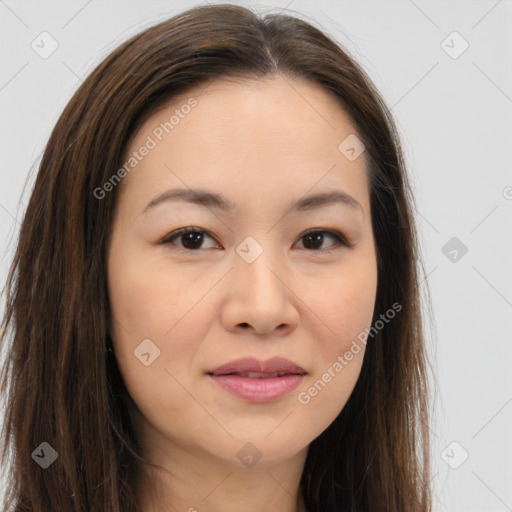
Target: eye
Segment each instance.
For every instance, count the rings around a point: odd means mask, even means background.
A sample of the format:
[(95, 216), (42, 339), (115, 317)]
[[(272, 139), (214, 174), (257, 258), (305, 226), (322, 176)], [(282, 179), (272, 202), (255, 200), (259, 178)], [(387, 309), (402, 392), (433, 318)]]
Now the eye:
[[(353, 247), (339, 232), (335, 231), (319, 229), (313, 229), (301, 235), (300, 240), (304, 240), (306, 249), (316, 252), (329, 252), (342, 246), (347, 247)], [(202, 248), (205, 237), (215, 240), (205, 229), (194, 227), (186, 227), (178, 230), (165, 237), (160, 243), (166, 245), (176, 245), (173, 240), (181, 239), (181, 245), (178, 245), (178, 249), (189, 251), (196, 251)], [(335, 248), (327, 249), (321, 249), (326, 235), (335, 241), (330, 245)], [(216, 247), (220, 247), (217, 243)]]
[(201, 248), (202, 243), (205, 235), (208, 237), (213, 239), (206, 230), (200, 228), (190, 227), (180, 229), (172, 233), (168, 236), (163, 239), (160, 243), (163, 244), (169, 244), (174, 245), (173, 241), (178, 238), (182, 239), (183, 245), (177, 247), (180, 249), (193, 251)]
[(318, 229), (314, 229), (307, 232), (303, 234), (300, 238), (300, 240), (305, 240), (306, 249), (312, 250), (316, 252), (329, 252), (334, 249), (322, 249), (319, 250), (318, 246), (322, 246), (325, 239), (325, 233), (329, 237), (335, 240), (334, 248), (342, 246), (351, 247), (352, 245), (348, 243), (341, 233), (334, 231)]

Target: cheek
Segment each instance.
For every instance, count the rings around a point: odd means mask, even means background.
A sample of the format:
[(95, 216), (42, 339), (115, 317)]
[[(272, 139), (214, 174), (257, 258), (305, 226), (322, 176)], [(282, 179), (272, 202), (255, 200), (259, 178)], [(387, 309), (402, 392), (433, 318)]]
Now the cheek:
[(297, 400), (311, 425), (319, 429), (326, 428), (336, 417), (346, 404), (359, 378), (365, 351), (365, 335), (371, 325), (375, 304), (377, 284), (377, 271), (373, 259), (351, 267), (351, 271), (337, 276), (321, 287), (321, 292), (310, 293), (308, 306), (314, 313), (308, 316), (315, 325), (311, 327), (319, 357), (316, 362), (313, 373), (301, 387)]
[(191, 316), (187, 314), (187, 298), (177, 295), (160, 279), (155, 278), (155, 271), (131, 272), (125, 268), (122, 274), (122, 280), (112, 279), (113, 340), (114, 348), (121, 374), (128, 392), (145, 418), (155, 425), (160, 418), (171, 417), (178, 414), (185, 420), (194, 410), (193, 402), (180, 383), (186, 384), (188, 375), (191, 370), (194, 355), (198, 347), (197, 340), (203, 339), (204, 335), (198, 322), (190, 322)]
[(349, 350), (355, 341), (364, 348), (364, 344), (360, 341), (364, 332), (370, 327), (374, 311), (376, 297), (377, 281), (376, 269), (369, 263), (368, 266), (353, 267), (350, 271), (329, 281), (322, 286), (320, 291), (311, 296), (311, 307), (317, 315), (309, 315), (317, 324), (317, 341), (326, 369), (335, 361), (338, 356)]
[[(204, 294), (205, 284), (196, 278), (191, 278), (185, 273), (175, 273), (165, 272), (161, 262), (145, 257), (127, 249), (122, 253), (113, 246), (110, 257), (113, 264), (109, 264), (109, 295), (112, 312), (112, 333), (116, 357), (128, 391), (141, 410), (151, 416), (151, 410), (162, 410), (172, 408), (183, 410), (190, 406), (190, 399), (180, 386), (179, 382), (185, 382), (191, 370), (194, 356), (198, 349), (200, 341), (206, 337), (208, 311), (200, 300)], [(149, 352), (148, 365), (143, 364), (144, 357), (137, 357)], [(164, 387), (166, 393), (157, 393)], [(142, 351), (141, 346), (147, 347)]]
[(315, 371), (311, 374), (298, 391), (296, 398), (301, 416), (305, 417), (305, 422), (310, 425), (310, 430), (314, 436), (326, 429), (335, 419), (346, 405), (359, 378), (365, 351), (365, 345), (349, 336), (348, 338), (340, 339), (335, 343), (322, 347), (322, 355), (321, 362), (315, 366)]
[(180, 271), (170, 272), (168, 262), (162, 261), (162, 258), (149, 255), (138, 247), (130, 247), (129, 242), (120, 241), (112, 247), (109, 264), (109, 296), (114, 318), (120, 325), (123, 336), (129, 333), (134, 341), (148, 338), (158, 340), (171, 336), (181, 319), (190, 311), (201, 296), (196, 279), (189, 279)]

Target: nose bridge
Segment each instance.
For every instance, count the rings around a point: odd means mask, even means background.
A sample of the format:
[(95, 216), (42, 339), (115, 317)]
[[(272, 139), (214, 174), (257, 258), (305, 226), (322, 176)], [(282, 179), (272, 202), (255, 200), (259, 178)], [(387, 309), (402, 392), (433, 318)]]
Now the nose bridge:
[(283, 264), (282, 257), (273, 246), (271, 240), (272, 236), (259, 237), (260, 241), (249, 235), (237, 246), (234, 267), (235, 275), (235, 279), (243, 281), (251, 290), (251, 297), (261, 296), (265, 297), (276, 292), (280, 294), (284, 292), (282, 282), (276, 275), (283, 271)]
[(228, 305), (224, 315), (224, 320), (233, 327), (241, 325), (245, 326), (250, 325), (259, 333), (268, 333), (277, 328), (285, 326), (291, 328), (298, 322), (298, 313), (294, 307), (290, 288), (286, 284), (289, 279), (289, 274), (286, 270), (286, 263), (276, 244), (272, 242), (272, 236), (263, 236), (258, 236), (261, 242), (250, 236), (243, 240), (235, 249), (236, 253), (234, 258), (230, 284), (228, 288)]

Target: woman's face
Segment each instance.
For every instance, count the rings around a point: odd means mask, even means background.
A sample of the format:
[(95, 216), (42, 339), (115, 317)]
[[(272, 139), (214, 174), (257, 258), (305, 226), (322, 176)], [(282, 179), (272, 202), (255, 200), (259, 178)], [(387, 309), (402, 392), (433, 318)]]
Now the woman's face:
[[(121, 183), (108, 254), (108, 284), (113, 317), (112, 332), (115, 353), (127, 388), (138, 408), (138, 429), (153, 462), (162, 463), (177, 449), (237, 466), (270, 465), (306, 453), (308, 444), (328, 427), (345, 405), (359, 377), (365, 347), (357, 338), (371, 323), (376, 296), (377, 264), (371, 221), (365, 154), (357, 144), (355, 128), (334, 97), (307, 81), (275, 78), (245, 82), (223, 79), (172, 100), (144, 123), (132, 140), (126, 154), (128, 172)], [(308, 197), (331, 193), (341, 194), (328, 202)], [(194, 201), (193, 189), (213, 194)], [(275, 357), (287, 359), (282, 365), (264, 364)], [(197, 234), (179, 234), (178, 229), (194, 227)], [(252, 357), (254, 366), (235, 361)], [(182, 195), (164, 196), (168, 191), (180, 191)], [(336, 233), (353, 246), (338, 241)]]

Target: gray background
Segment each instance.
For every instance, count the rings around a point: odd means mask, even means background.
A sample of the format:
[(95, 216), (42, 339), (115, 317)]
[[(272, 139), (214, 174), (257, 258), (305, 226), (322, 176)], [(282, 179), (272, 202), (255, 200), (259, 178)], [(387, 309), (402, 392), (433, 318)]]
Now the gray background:
[[(512, 510), (512, 374), (510, 370), (512, 331), (512, 177), (510, 151), (512, 136), (512, 1), (326, 1), (276, 0), (271, 4), (256, 2), (232, 2), (262, 11), (287, 9), (306, 18), (338, 40), (363, 65), (393, 110), (401, 135), (418, 206), (417, 216), (426, 271), (422, 285), (423, 296), (430, 288), (435, 323), (428, 329), (430, 350), (438, 378), (431, 391), (437, 396), (432, 429), (436, 511), (493, 512)], [(0, 90), (1, 127), (0, 138), (0, 280), (3, 287), (21, 218), (44, 146), (55, 122), (79, 83), (111, 50), (134, 33), (201, 2), (179, 1), (30, 1), (0, 0), (0, 37), (1, 41)], [(59, 43), (56, 51), (44, 60), (30, 45), (45, 30)], [(466, 40), (470, 47), (458, 56)], [(461, 243), (469, 249), (463, 256)], [(463, 39), (449, 34), (456, 30)], [(443, 249), (454, 236), (457, 240)]]

